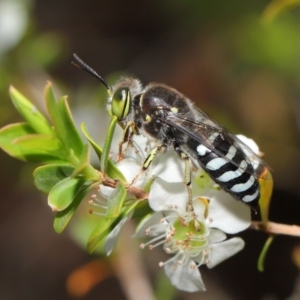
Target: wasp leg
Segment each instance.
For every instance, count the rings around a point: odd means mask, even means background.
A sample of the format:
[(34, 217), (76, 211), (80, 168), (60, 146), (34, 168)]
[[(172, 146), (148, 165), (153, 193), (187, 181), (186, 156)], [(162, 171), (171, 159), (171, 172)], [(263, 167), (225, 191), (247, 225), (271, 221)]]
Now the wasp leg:
[(137, 180), (142, 173), (147, 170), (150, 165), (154, 159), (156, 157), (157, 153), (163, 153), (166, 151), (167, 147), (166, 145), (162, 144), (158, 145), (156, 147), (152, 149), (148, 156), (143, 163), (143, 165), (140, 171), (134, 178), (130, 184), (129, 186), (132, 186)]
[[(117, 160), (118, 162), (122, 160), (126, 154), (127, 151), (130, 146), (132, 146), (132, 138), (134, 134), (137, 134), (135, 126), (135, 123), (131, 122), (128, 122), (125, 127), (124, 130), (123, 136), (121, 141), (119, 144), (119, 150)], [(128, 143), (125, 149), (123, 151), (123, 146), (127, 141)]]
[(192, 171), (192, 163), (188, 155), (181, 150), (177, 147), (175, 147), (175, 151), (177, 152), (179, 156), (184, 162), (184, 182), (186, 186), (188, 194), (188, 200), (186, 208), (188, 212), (191, 212), (194, 218), (194, 225), (197, 231), (201, 230), (199, 223), (197, 220), (197, 216), (194, 211), (194, 208), (192, 202), (192, 189), (191, 185)]

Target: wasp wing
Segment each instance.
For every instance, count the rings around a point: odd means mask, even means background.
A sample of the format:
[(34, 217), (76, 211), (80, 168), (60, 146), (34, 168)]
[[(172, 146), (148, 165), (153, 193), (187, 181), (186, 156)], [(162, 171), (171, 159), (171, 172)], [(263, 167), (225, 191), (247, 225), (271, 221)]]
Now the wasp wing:
[(179, 113), (172, 113), (171, 111), (163, 121), (167, 124), (185, 134), (207, 148), (208, 149), (237, 167), (241, 167), (233, 160), (228, 159), (228, 147), (222, 149), (222, 143), (214, 144), (214, 140), (217, 136), (230, 144), (242, 150), (245, 155), (245, 159), (253, 166), (254, 174), (252, 174), (258, 178), (265, 178), (265, 168), (269, 169), (266, 163), (242, 141), (217, 122), (208, 117), (207, 115), (198, 108), (192, 107), (192, 114), (183, 115)]

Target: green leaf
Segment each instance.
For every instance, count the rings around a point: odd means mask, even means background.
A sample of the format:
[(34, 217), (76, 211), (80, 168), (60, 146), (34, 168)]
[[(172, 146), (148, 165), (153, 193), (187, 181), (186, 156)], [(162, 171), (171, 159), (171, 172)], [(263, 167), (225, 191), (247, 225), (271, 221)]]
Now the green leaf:
[(93, 231), (89, 238), (87, 246), (87, 249), (89, 253), (93, 253), (104, 241), (104, 240), (113, 229), (114, 228), (128, 215), (129, 215), (130, 219), (134, 209), (139, 202), (140, 201), (136, 201), (128, 207), (123, 207), (122, 209), (122, 213), (116, 218), (102, 218)]
[(43, 162), (51, 160), (60, 160), (64, 161), (67, 156), (66, 150), (59, 139), (52, 135), (32, 134), (30, 135), (24, 136), (17, 138), (12, 141), (19, 149), (23, 156), (26, 157), (26, 160), (41, 161)]
[(266, 168), (262, 178), (259, 178), (260, 191), (260, 195), (259, 204), (261, 214), (261, 218), (264, 224), (267, 225), (268, 221), (269, 209), (270, 206), (273, 189), (273, 180), (271, 172)]
[(95, 151), (99, 159), (100, 161), (101, 159), (102, 153), (102, 149), (100, 147), (93, 139), (90, 135), (88, 131), (85, 123), (82, 123), (81, 125), (81, 129), (83, 133), (90, 143)]
[(56, 137), (52, 135), (34, 134), (34, 131), (30, 125), (26, 123), (19, 123), (6, 126), (0, 129), (0, 147), (6, 152), (10, 155), (18, 159), (25, 161), (37, 161), (41, 162), (58, 161), (63, 161), (66, 154), (64, 149), (60, 141)]
[(94, 252), (101, 244), (107, 236), (108, 235), (110, 226), (114, 223), (116, 219), (110, 219), (102, 218), (93, 231), (89, 238), (87, 245), (87, 250), (90, 254)]
[(74, 200), (77, 195), (81, 190), (83, 188), (86, 181), (85, 179), (76, 177), (75, 178), (71, 177), (67, 177), (61, 181), (56, 184), (51, 190), (48, 196), (48, 204), (52, 209), (54, 211), (61, 211), (67, 208)]
[(65, 165), (58, 165), (50, 164), (52, 165), (47, 165), (36, 168), (33, 174), (34, 178), (34, 183), (38, 190), (43, 191), (41, 192), (49, 193), (52, 188), (59, 182), (68, 177), (70, 177), (74, 170), (74, 167), (69, 166)]
[(126, 190), (123, 184), (119, 182), (114, 190), (108, 199), (107, 203), (108, 205), (108, 209), (107, 209), (105, 217), (109, 219), (111, 218), (115, 218), (119, 216), (124, 203), (124, 202), (126, 195)]
[(10, 95), (13, 103), (15, 107), (36, 133), (47, 134), (51, 135), (54, 134), (53, 130), (51, 126), (46, 119), (28, 99), (26, 98), (12, 86), (11, 86), (9, 90)]
[(122, 215), (124, 216), (132, 212), (134, 215), (134, 211), (133, 211), (136, 207), (137, 206), (140, 204), (140, 201), (137, 200), (133, 202), (130, 206), (124, 207), (123, 207), (122, 211)]
[(78, 193), (71, 204), (65, 209), (61, 211), (57, 212), (56, 216), (55, 217), (53, 227), (54, 225), (54, 229), (57, 233), (61, 233), (65, 229), (72, 217), (81, 202), (92, 188), (93, 188), (93, 185), (89, 185), (82, 188)]
[(67, 149), (72, 149), (77, 156), (80, 156), (84, 146), (79, 134), (74, 124), (74, 122), (67, 103), (66, 97), (62, 97), (58, 102), (56, 102), (52, 88), (51, 83), (47, 83), (45, 90), (45, 97), (48, 111), (56, 132), (58, 136), (62, 141)]
[(82, 170), (88, 166), (90, 161), (89, 154), (89, 149), (87, 143), (83, 148), (83, 150), (79, 158), (79, 162), (78, 164), (74, 170), (71, 176), (72, 177), (74, 177), (79, 174)]
[(47, 110), (50, 117), (52, 121), (56, 119), (59, 119), (59, 116), (56, 104), (56, 100), (54, 95), (51, 82), (48, 82), (45, 87), (44, 94), (45, 99), (46, 103)]
[[(107, 174), (110, 178), (115, 179), (117, 179), (123, 182), (124, 183), (126, 183), (126, 180), (124, 176), (110, 159), (108, 159), (107, 164)], [(94, 149), (100, 161), (101, 161), (102, 154), (102, 150), (98, 145), (93, 139), (90, 135), (86, 127), (86, 124), (84, 123), (81, 124), (81, 129), (83, 133), (90, 143)]]
[(141, 219), (145, 216), (153, 212), (149, 205), (148, 201), (144, 200), (140, 201), (135, 201), (139, 203), (137, 205), (135, 208), (134, 213), (132, 218), (135, 219)]
[(101, 160), (100, 170), (101, 170), (103, 174), (106, 174), (106, 168), (109, 155), (111, 146), (112, 140), (114, 133), (115, 127), (117, 123), (118, 120), (116, 116), (112, 116), (108, 131), (106, 137), (103, 149), (103, 152)]
[(66, 144), (66, 146), (72, 149), (77, 156), (80, 156), (82, 152), (84, 149), (84, 145), (78, 131), (77, 130), (67, 102), (67, 97), (65, 96), (60, 99), (57, 104), (59, 112), (61, 119), (61, 123), (59, 127), (60, 129), (60, 135), (63, 140)]
[(258, 270), (261, 272), (265, 271), (264, 270), (264, 265), (267, 253), (270, 247), (272, 242), (273, 242), (275, 236), (274, 235), (270, 235), (272, 236), (269, 236), (260, 254), (258, 261)]
[(31, 126), (26, 123), (18, 123), (14, 124), (8, 125), (0, 129), (0, 147), (7, 153), (13, 157), (21, 160), (26, 161), (27, 159), (25, 154), (21, 151), (20, 147), (13, 142), (15, 139), (20, 137), (29, 135), (34, 133), (34, 131)]

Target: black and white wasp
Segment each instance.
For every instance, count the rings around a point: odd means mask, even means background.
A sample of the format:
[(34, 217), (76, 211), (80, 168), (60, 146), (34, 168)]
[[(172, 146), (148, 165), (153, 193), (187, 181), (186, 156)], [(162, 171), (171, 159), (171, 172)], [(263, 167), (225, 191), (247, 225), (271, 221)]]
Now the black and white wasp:
[[(162, 149), (173, 148), (181, 157), (187, 161), (191, 160), (196, 167), (202, 167), (219, 186), (235, 198), (249, 204), (254, 203), (260, 198), (260, 180), (271, 179), (270, 173), (266, 164), (247, 146), (239, 139), (199, 109), (186, 97), (176, 90), (163, 84), (151, 83), (144, 88), (138, 79), (132, 78), (122, 78), (113, 86), (108, 85), (97, 73), (74, 54), (75, 59), (79, 67), (98, 78), (108, 90), (109, 97), (108, 102), (108, 109), (112, 115), (117, 117), (125, 131), (123, 142), (128, 139), (129, 133), (138, 133), (148, 136), (157, 141), (157, 147), (151, 151), (149, 157), (144, 161), (143, 169), (147, 169), (157, 152)], [(186, 178), (186, 184), (190, 185), (190, 178)]]

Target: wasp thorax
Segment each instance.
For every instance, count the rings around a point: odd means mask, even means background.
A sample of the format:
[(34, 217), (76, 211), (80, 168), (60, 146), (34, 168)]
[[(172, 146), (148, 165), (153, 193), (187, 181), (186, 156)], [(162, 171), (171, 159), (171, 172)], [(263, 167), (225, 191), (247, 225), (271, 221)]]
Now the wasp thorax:
[(112, 115), (117, 117), (120, 121), (121, 120), (127, 116), (129, 112), (130, 108), (131, 98), (130, 92), (128, 88), (121, 88), (117, 90), (113, 94), (112, 98), (111, 109)]

